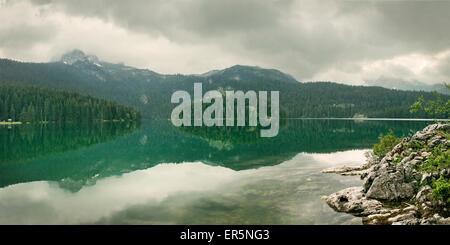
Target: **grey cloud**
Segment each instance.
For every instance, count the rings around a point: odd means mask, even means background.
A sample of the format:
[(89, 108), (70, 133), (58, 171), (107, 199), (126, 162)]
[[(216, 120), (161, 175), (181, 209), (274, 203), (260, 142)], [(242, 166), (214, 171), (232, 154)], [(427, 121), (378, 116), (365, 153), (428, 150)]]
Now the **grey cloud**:
[(20, 49), (29, 48), (38, 43), (43, 42), (50, 40), (53, 35), (57, 32), (56, 28), (52, 26), (35, 26), (27, 24), (23, 24), (19, 26), (9, 27), (4, 28), (0, 27), (0, 47), (11, 49)]
[[(50, 23), (34, 23), (22, 15), (28, 10), (23, 10), (16, 8), (9, 8), (17, 2), (9, 1), (0, 1), (0, 49), (3, 49), (7, 53), (12, 53), (23, 52), (23, 50), (29, 49), (38, 44), (50, 41), (58, 32), (58, 28), (54, 25)], [(40, 14), (36, 11), (35, 15), (38, 19)]]
[[(317, 74), (335, 68), (352, 67), (352, 73), (363, 72), (360, 62), (367, 62), (415, 53), (435, 53), (450, 49), (450, 34), (447, 30), (450, 22), (450, 1), (357, 1), (339, 0), (311, 1), (277, 0), (269, 1), (251, 0), (247, 1), (237, 0), (202, 0), (170, 1), (160, 0), (146, 1), (142, 0), (130, 1), (85, 0), (77, 1), (30, 0), (34, 5), (44, 7), (45, 11), (59, 11), (69, 15), (98, 18), (114, 24), (133, 32), (140, 33), (154, 37), (162, 36), (173, 42), (183, 44), (206, 44), (218, 46), (224, 52), (271, 67), (277, 68), (292, 74), (301, 80), (310, 78)], [(441, 69), (448, 77), (448, 70)]]
[(429, 71), (430, 74), (428, 75), (436, 77), (440, 75), (447, 78), (447, 80), (442, 81), (438, 81), (436, 82), (441, 82), (450, 83), (450, 52), (449, 50), (449, 55), (445, 58), (440, 61), (434, 68)]
[(203, 37), (222, 35), (228, 33), (246, 31), (250, 29), (266, 28), (270, 26), (276, 26), (276, 22), (284, 12), (288, 11), (292, 1), (288, 0), (281, 0), (264, 2), (256, 0), (244, 1), (235, 0), (219, 1), (215, 0), (185, 1), (171, 1), (159, 0), (147, 1), (143, 0), (129, 1), (114, 1), (114, 2), (102, 0), (92, 1), (86, 0), (76, 1), (62, 0), (64, 1), (41, 0), (30, 0), (38, 5), (51, 6), (64, 11), (70, 14), (81, 16), (96, 17), (111, 21), (128, 29), (144, 32), (153, 33), (160, 33), (173, 38), (182, 39), (186, 39), (185, 32), (192, 32)]
[(396, 39), (401, 42), (406, 46), (412, 46), (418, 49), (426, 51), (436, 52), (442, 49), (448, 49), (450, 44), (450, 32), (448, 31), (450, 20), (450, 1), (396, 1), (392, 2), (381, 2), (376, 5), (377, 10), (381, 13), (382, 17), (378, 25), (383, 34)]
[(16, 59), (17, 55), (21, 55), (25, 54), (34, 48), (41, 44), (45, 44), (52, 40), (58, 32), (58, 28), (52, 25), (31, 25), (26, 23), (22, 23), (11, 27), (0, 26), (0, 51), (4, 51), (2, 53), (8, 57), (10, 56)]

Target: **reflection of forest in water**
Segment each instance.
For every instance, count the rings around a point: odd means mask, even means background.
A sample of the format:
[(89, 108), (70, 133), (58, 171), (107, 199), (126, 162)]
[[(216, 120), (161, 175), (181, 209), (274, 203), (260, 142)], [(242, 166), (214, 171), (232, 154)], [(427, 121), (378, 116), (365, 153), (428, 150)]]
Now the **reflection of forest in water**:
[(52, 127), (29, 129), (0, 129), (3, 135), (7, 135), (8, 139), (2, 139), (3, 155), (0, 174), (0, 186), (39, 180), (48, 180), (57, 181), (63, 186), (75, 191), (85, 185), (94, 183), (97, 179), (152, 167), (161, 163), (175, 163), (200, 161), (212, 165), (218, 165), (237, 170), (248, 169), (276, 165), (293, 157), (300, 152), (321, 153), (370, 148), (378, 139), (379, 133), (385, 133), (392, 129), (397, 136), (406, 136), (430, 123), (414, 121), (364, 121), (342, 120), (289, 120), (280, 123), (280, 130), (278, 136), (271, 138), (261, 138), (259, 129), (247, 127), (234, 128), (220, 127), (202, 127), (180, 128), (173, 127), (169, 121), (160, 120), (143, 121), (141, 129), (131, 134), (135, 126), (122, 128), (114, 124), (103, 124), (103, 128), (62, 128)]
[(270, 138), (264, 138), (260, 137), (260, 133), (261, 127), (178, 127), (179, 130), (212, 142), (219, 141), (229, 150), (234, 145), (249, 144), (278, 145), (282, 145), (297, 152), (322, 153), (348, 149), (353, 147), (358, 148), (370, 147), (377, 142), (380, 133), (386, 134), (391, 129), (398, 136), (407, 136), (416, 131), (421, 129), (431, 122), (421, 121), (365, 121), (361, 120), (305, 119), (290, 119), (288, 120), (281, 120), (279, 133), (276, 137)]
[(141, 126), (135, 123), (118, 123), (108, 122), (106, 123), (78, 124), (57, 124), (53, 123), (45, 124), (29, 124), (10, 126), (5, 126), (0, 129), (0, 164), (21, 160), (34, 158), (59, 152), (63, 152), (89, 146), (95, 144), (106, 142), (114, 139), (118, 137), (127, 135)]

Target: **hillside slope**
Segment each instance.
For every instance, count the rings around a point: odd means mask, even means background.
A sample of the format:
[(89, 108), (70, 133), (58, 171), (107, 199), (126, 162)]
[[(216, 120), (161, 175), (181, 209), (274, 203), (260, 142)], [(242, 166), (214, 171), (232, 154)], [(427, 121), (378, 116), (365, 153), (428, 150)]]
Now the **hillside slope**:
[[(12, 81), (18, 84), (28, 84), (46, 88), (72, 91), (111, 100), (140, 109), (146, 118), (156, 117), (163, 118), (168, 118), (174, 105), (170, 103), (171, 94), (178, 90), (185, 90), (193, 94), (193, 83), (198, 82), (203, 83), (203, 92), (214, 89), (225, 90), (243, 90), (268, 91), (275, 90), (280, 91), (280, 109), (284, 117), (352, 117), (358, 114), (362, 114), (368, 117), (431, 117), (425, 114), (409, 114), (409, 106), (422, 94), (426, 100), (434, 98), (433, 93), (392, 90), (380, 87), (352, 86), (328, 82), (299, 83), (291, 76), (277, 70), (238, 65), (222, 70), (215, 70), (199, 75), (166, 75), (143, 69), (138, 69), (120, 64), (114, 64), (101, 61), (96, 56), (88, 56), (77, 50), (63, 56), (60, 61), (48, 63), (24, 63), (0, 58), (0, 83), (7, 81)], [(444, 96), (445, 100), (450, 97)]]
[(58, 122), (62, 123), (67, 122), (88, 122), (108, 120), (120, 120), (133, 121), (140, 120), (140, 113), (129, 106), (120, 105), (114, 102), (83, 95), (71, 92), (50, 90), (31, 86), (27, 86), (0, 84), (0, 121), (41, 122)]

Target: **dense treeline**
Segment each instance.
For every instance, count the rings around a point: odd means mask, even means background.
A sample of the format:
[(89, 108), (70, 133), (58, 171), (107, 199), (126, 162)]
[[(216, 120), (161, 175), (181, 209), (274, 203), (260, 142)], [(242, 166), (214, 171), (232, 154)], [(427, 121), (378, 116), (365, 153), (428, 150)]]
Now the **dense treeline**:
[[(193, 96), (193, 84), (199, 82), (203, 84), (203, 93), (209, 90), (276, 91), (280, 91), (280, 114), (284, 117), (307, 118), (318, 118), (331, 117), (346, 118), (361, 115), (369, 117), (408, 118), (432, 118), (437, 117), (423, 112), (410, 114), (410, 106), (422, 95), (425, 101), (434, 100), (434, 93), (428, 92), (395, 90), (379, 87), (353, 86), (328, 82), (321, 82), (301, 83), (289, 76), (278, 71), (245, 66), (235, 66), (219, 71), (214, 71), (201, 75), (164, 75), (147, 70), (137, 69), (118, 64), (100, 62), (101, 66), (84, 62), (79, 62), (69, 65), (61, 62), (47, 63), (25, 63), (8, 60), (0, 59), (0, 84), (6, 81), (14, 81), (18, 84), (32, 85), (44, 88), (72, 91), (114, 101), (123, 104), (138, 108), (146, 118), (170, 118), (171, 111), (177, 105), (169, 103), (172, 93), (179, 90), (186, 90)], [(443, 100), (450, 99), (449, 95), (442, 95)]]
[(108, 120), (120, 120), (131, 121), (140, 120), (140, 113), (128, 106), (120, 105), (114, 102), (82, 95), (76, 93), (64, 91), (57, 91), (29, 86), (20, 86), (9, 84), (0, 85), (0, 121), (41, 122), (88, 122)]
[[(301, 88), (294, 89), (284, 97), (280, 97), (280, 104), (289, 110), (288, 114), (294, 117), (354, 117), (358, 115), (374, 118), (425, 118), (436, 117), (436, 115), (428, 115), (423, 112), (415, 114), (410, 114), (410, 106), (416, 101), (419, 96), (423, 96), (426, 101), (434, 100), (434, 94), (429, 92), (407, 91), (389, 89), (378, 87), (352, 86), (327, 82), (302, 83)], [(446, 98), (450, 98), (450, 96), (442, 95)], [(296, 103), (291, 101), (297, 101)]]

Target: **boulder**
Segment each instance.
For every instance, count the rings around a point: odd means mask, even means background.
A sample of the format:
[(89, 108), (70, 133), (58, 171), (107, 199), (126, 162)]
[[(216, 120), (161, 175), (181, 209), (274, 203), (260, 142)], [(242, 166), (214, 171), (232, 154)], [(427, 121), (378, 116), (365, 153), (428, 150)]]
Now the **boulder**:
[(430, 173), (425, 173), (424, 175), (423, 173), (420, 183), (420, 185), (425, 185), (431, 182), (432, 178), (432, 177)]
[(366, 198), (363, 192), (361, 187), (352, 187), (342, 190), (327, 197), (326, 201), (328, 205), (337, 211), (342, 212), (351, 213), (358, 216), (366, 216), (372, 214), (377, 214), (382, 213), (383, 207), (381, 201)]
[(432, 148), (433, 148), (438, 145), (442, 143), (444, 143), (445, 139), (443, 136), (437, 135), (435, 136), (429, 140), (428, 146)]
[(405, 182), (404, 177), (401, 173), (397, 172), (378, 176), (374, 180), (367, 192), (367, 197), (380, 200), (391, 201), (403, 200), (410, 199), (415, 196), (418, 185), (417, 181)]
[(397, 167), (391, 164), (383, 164), (378, 169), (374, 168), (372, 172), (368, 174), (363, 185), (363, 190), (368, 198), (391, 201), (410, 199), (415, 196), (418, 184), (414, 179), (416, 177), (416, 173), (410, 166), (404, 167), (399, 166)]
[(438, 129), (442, 129), (439, 124), (433, 124), (424, 128), (423, 130), (419, 131), (413, 135), (412, 140), (426, 141), (427, 140), (436, 134), (436, 130)]

